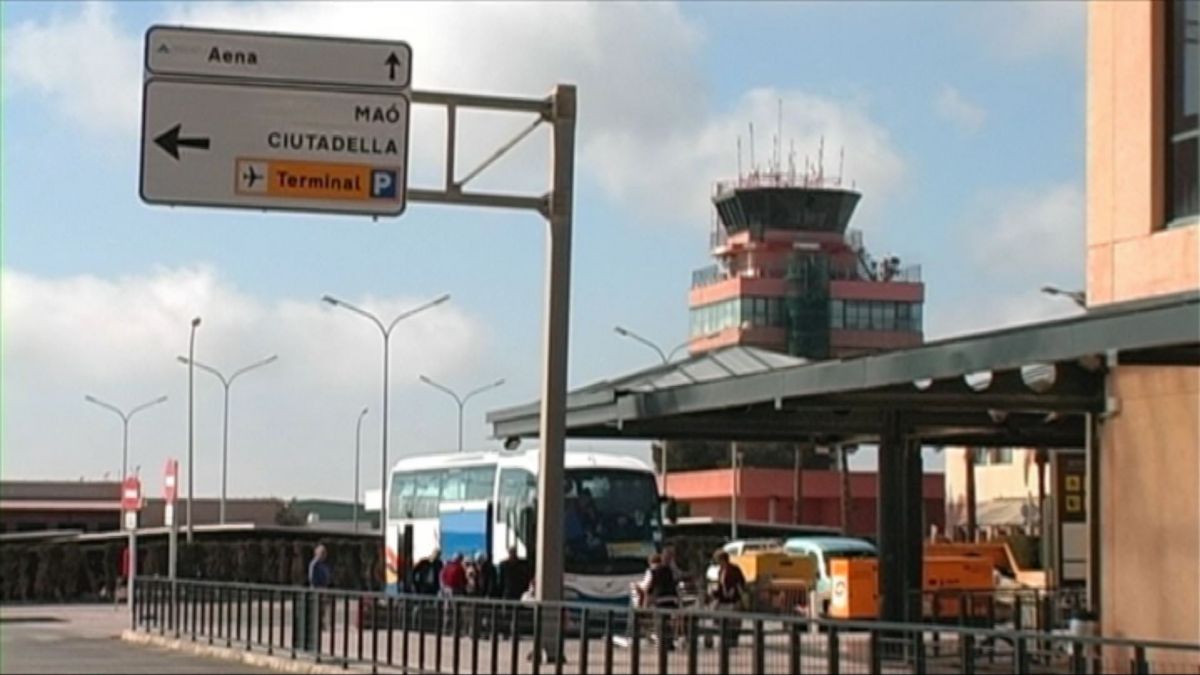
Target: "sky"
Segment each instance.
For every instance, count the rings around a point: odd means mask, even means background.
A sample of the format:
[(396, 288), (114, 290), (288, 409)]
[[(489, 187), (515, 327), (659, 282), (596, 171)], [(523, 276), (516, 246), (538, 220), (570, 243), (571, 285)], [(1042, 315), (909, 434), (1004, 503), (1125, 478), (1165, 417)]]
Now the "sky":
[[(485, 411), (535, 400), (539, 394), (545, 225), (532, 214), (414, 204), (398, 219), (158, 207), (140, 203), (137, 191), (143, 35), (155, 23), (407, 40), (413, 46), (414, 88), (537, 97), (563, 82), (579, 86), (569, 384), (573, 387), (654, 364), (654, 352), (612, 332), (623, 325), (669, 348), (686, 339), (689, 272), (706, 265), (712, 182), (736, 175), (739, 136), (749, 165), (749, 124), (756, 126), (755, 156), (766, 158), (782, 101), (784, 139), (814, 159), (822, 138), (829, 172), (844, 148), (844, 174), (864, 195), (854, 221), (871, 251), (921, 265), (926, 286), (925, 329), (927, 340), (1070, 314), (1071, 302), (1038, 294), (1039, 286), (1083, 287), (1084, 7), (1080, 2), (578, 3), (2, 3), (0, 327), (3, 395), (0, 469), (5, 478), (94, 479), (118, 474), (121, 420), (84, 400), (88, 394), (127, 408), (166, 394), (168, 402), (137, 414), (131, 426), (131, 462), (156, 485), (166, 458), (186, 456), (187, 372), (174, 358), (187, 351), (190, 318), (200, 315), (195, 358), (227, 372), (274, 353), (279, 360), (236, 381), (231, 397), (229, 495), (349, 497), (352, 493), (355, 421), (369, 407), (362, 438), (363, 485), (378, 479), (382, 344), (375, 327), (318, 301), (327, 292), (389, 316), (448, 292), (451, 301), (400, 324), (392, 344), (391, 456), (454, 448), (457, 409), (450, 397), (418, 382), (422, 374), (462, 392), (504, 377), (507, 384), (472, 400), (466, 409), (466, 445), (492, 448)], [(220, 489), (221, 389), (215, 377), (196, 373), (196, 492), (203, 497)], [(549, 135), (542, 129), (477, 179), (474, 188), (540, 194), (546, 190)], [(442, 172), (443, 123), (438, 109), (413, 107), (410, 187), (434, 186)], [(529, 121), (520, 116), (473, 112), (461, 116), (458, 167), (473, 166)], [(574, 445), (645, 455), (646, 444), (584, 443)]]

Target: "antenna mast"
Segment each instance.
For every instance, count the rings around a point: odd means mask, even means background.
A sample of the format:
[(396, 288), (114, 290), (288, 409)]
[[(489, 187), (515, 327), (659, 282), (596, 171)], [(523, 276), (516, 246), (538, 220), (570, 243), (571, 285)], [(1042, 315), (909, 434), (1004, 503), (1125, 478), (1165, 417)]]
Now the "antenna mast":
[(844, 174), (843, 175), (844, 165), (844, 146), (842, 146), (840, 150), (839, 164), (838, 179), (838, 184), (839, 188), (842, 185)]
[(750, 161), (751, 165), (750, 174), (753, 176), (757, 171), (756, 167), (754, 133), (753, 123), (751, 122), (749, 126), (750, 156)]

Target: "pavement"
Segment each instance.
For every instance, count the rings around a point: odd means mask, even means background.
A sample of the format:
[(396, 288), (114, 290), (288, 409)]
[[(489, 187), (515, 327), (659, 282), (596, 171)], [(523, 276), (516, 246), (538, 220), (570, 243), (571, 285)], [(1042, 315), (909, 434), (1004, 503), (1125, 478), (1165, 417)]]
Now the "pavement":
[(129, 627), (128, 610), (110, 605), (60, 605), (56, 606), (0, 606), (0, 673), (94, 673), (101, 672), (124, 673), (234, 673), (273, 672), (246, 664), (187, 654), (158, 647), (136, 645), (121, 641), (121, 632)]

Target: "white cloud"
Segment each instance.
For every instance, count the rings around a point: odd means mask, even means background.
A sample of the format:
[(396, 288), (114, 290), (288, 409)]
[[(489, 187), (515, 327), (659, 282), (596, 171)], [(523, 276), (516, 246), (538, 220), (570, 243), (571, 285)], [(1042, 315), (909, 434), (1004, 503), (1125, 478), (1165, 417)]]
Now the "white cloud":
[(1013, 61), (1025, 61), (1048, 57), (1065, 57), (1074, 61), (1082, 61), (1085, 43), (1087, 3), (1049, 0), (1011, 0), (1004, 2), (983, 2), (967, 4), (971, 12), (969, 23), (970, 31), (981, 38), (993, 54), (1002, 59)]
[(940, 91), (934, 102), (934, 109), (938, 116), (954, 125), (962, 131), (971, 133), (979, 131), (986, 121), (986, 111), (980, 106), (966, 99), (957, 88), (947, 85)]
[(1004, 278), (1027, 277), (1032, 273), (1054, 276), (1050, 281), (1082, 283), (1084, 258), (1084, 197), (1082, 187), (1075, 183), (1064, 183), (1045, 187), (995, 191), (984, 195), (977, 200), (976, 213), (984, 214), (983, 222), (968, 228), (972, 235), (971, 250), (975, 259), (991, 276)]
[[(354, 413), (370, 405), (373, 423), (364, 428), (364, 466), (376, 466), (378, 419), (382, 349), (378, 331), (365, 320), (307, 298), (264, 302), (229, 285), (210, 269), (161, 269), (149, 275), (111, 279), (83, 276), (44, 278), (5, 268), (0, 309), (3, 341), (5, 407), (3, 474), (18, 477), (115, 474), (120, 460), (120, 425), (113, 415), (83, 402), (88, 393), (126, 408), (164, 393), (171, 397), (166, 406), (142, 414), (133, 423), (132, 462), (154, 477), (167, 456), (182, 458), (186, 451), (186, 369), (174, 359), (187, 351), (190, 317), (204, 317), (197, 334), (196, 358), (227, 372), (275, 352), (279, 361), (238, 381), (232, 390), (230, 491), (234, 494), (316, 494), (349, 496)], [(474, 368), (487, 343), (484, 327), (450, 303), (401, 323), (392, 338), (392, 453), (443, 442), (453, 422), (448, 415), (433, 428), (408, 414), (413, 396), (429, 397), (416, 382), (418, 372), (451, 379)], [(197, 372), (197, 492), (209, 496), (216, 491), (220, 442), (220, 387), (210, 375)], [(421, 303), (424, 298), (356, 298), (348, 300), (386, 316)], [(376, 472), (366, 469), (365, 485)]]
[[(579, 86), (579, 169), (599, 181), (609, 195), (651, 220), (686, 221), (708, 226), (711, 182), (735, 174), (737, 137), (751, 121), (757, 124), (759, 156), (765, 158), (776, 123), (776, 100), (785, 100), (784, 138), (795, 141), (799, 152), (815, 155), (819, 136), (826, 136), (826, 166), (834, 170), (837, 147), (846, 146), (846, 175), (868, 194), (862, 208), (868, 213), (899, 182), (905, 166), (887, 133), (863, 105), (797, 91), (750, 90), (722, 112), (714, 111), (701, 58), (705, 35), (671, 3), (432, 3), (208, 2), (176, 5), (163, 21), (174, 24), (408, 40), (414, 50), (414, 83), (417, 88), (540, 96), (562, 81)], [(87, 7), (78, 17), (16, 28), (5, 40), (35, 46), (64, 22), (86, 33), (86, 42), (106, 44), (90, 60), (90, 69), (103, 73), (106, 92), (136, 90), (140, 81), (140, 38), (115, 27), (111, 7)], [(548, 134), (543, 129), (471, 183), (478, 189), (544, 192), (547, 178)], [(476, 113), (461, 114), (458, 165), (461, 177), (529, 121), (521, 116)], [(442, 175), (444, 112), (419, 106), (413, 111), (411, 184), (434, 185)], [(70, 52), (40, 51), (41, 66), (26, 60), (5, 65), (15, 78), (32, 82), (44, 70), (42, 91), (69, 92), (73, 81)], [(136, 96), (119, 106), (111, 100), (55, 98), (57, 103), (126, 132), (137, 128)], [(98, 115), (102, 106), (114, 107), (113, 114)]]
[(965, 223), (961, 249), (969, 252), (971, 293), (956, 300), (928, 303), (926, 337), (933, 339), (970, 332), (996, 329), (1070, 315), (1080, 311), (1068, 298), (1044, 296), (1039, 289), (1049, 283), (1065, 289), (1084, 289), (1084, 201), (1082, 188), (1073, 182), (1039, 187), (990, 191), (974, 199), (973, 213), (983, 214), (978, 222)]
[(1029, 287), (1007, 292), (984, 292), (972, 294), (967, 301), (952, 304), (942, 303), (927, 306), (928, 320), (925, 333), (926, 340), (934, 340), (972, 333), (985, 332), (1076, 315), (1082, 310), (1067, 298), (1049, 297), (1039, 292), (1041, 283), (1032, 278)]
[(96, 132), (135, 133), (139, 123), (141, 50), (138, 38), (121, 30), (117, 25), (114, 6), (88, 1), (71, 14), (55, 13), (44, 21), (23, 21), (5, 30), (3, 37), (3, 73), (5, 97), (28, 89), (47, 98), (70, 121)]

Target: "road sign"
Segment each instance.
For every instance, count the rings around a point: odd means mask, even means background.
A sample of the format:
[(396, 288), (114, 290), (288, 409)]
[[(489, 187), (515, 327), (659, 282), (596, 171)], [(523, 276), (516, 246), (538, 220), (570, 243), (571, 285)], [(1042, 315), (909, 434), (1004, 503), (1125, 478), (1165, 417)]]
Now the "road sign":
[(121, 509), (124, 511), (136, 511), (140, 509), (142, 505), (141, 500), (141, 488), (139, 479), (135, 476), (129, 476), (122, 482), (121, 499)]
[(411, 87), (412, 48), (404, 42), (335, 38), (159, 26), (153, 26), (147, 32), (145, 44), (145, 69), (154, 76), (171, 75), (223, 78), (245, 78), (263, 81), (329, 85), (340, 87), (359, 85), (407, 90)]
[(147, 32), (142, 124), (140, 194), (147, 203), (390, 216), (400, 215), (405, 208), (412, 51), (406, 43), (155, 26)]
[(173, 459), (167, 459), (164, 471), (164, 500), (166, 504), (171, 505), (176, 501), (177, 495), (178, 465), (178, 461)]
[(224, 206), (396, 216), (405, 210), (409, 100), (401, 94), (280, 87), (245, 86), (240, 84), (152, 79), (145, 83), (141, 175), (141, 197), (152, 204)]

